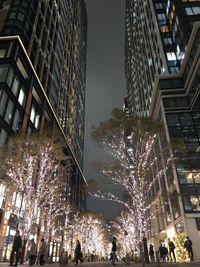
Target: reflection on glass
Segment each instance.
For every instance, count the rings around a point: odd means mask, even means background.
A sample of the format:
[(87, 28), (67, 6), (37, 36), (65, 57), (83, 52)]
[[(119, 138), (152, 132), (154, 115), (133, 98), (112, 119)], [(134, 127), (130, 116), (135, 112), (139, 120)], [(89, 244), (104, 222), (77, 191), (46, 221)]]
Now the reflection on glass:
[(12, 101), (10, 100), (9, 100), (5, 116), (5, 120), (9, 125), (11, 122), (11, 121), (13, 113), (14, 105)]

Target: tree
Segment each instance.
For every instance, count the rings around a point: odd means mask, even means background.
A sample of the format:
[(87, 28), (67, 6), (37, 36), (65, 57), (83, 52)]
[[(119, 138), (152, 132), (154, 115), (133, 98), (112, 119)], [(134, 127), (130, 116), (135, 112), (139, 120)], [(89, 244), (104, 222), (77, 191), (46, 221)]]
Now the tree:
[(106, 163), (98, 162), (96, 164), (97, 168), (105, 175), (111, 178), (113, 182), (122, 185), (127, 193), (128, 196), (127, 201), (121, 200), (111, 193), (106, 193), (98, 192), (92, 193), (93, 196), (118, 202), (124, 205), (125, 210), (129, 213), (135, 228), (136, 241), (139, 243), (143, 242), (147, 236), (148, 227), (147, 226), (147, 214), (150, 210), (150, 206), (147, 200), (148, 191), (157, 178), (165, 173), (167, 166), (163, 166), (158, 170), (157, 174), (152, 175), (152, 167), (159, 159), (158, 155), (156, 156), (152, 156), (158, 135), (162, 129), (162, 125), (155, 123), (149, 118), (139, 118), (132, 114), (124, 112), (118, 109), (114, 109), (111, 114), (111, 118), (107, 121), (100, 123), (98, 127), (93, 126), (91, 135), (93, 140), (113, 157), (113, 160)]
[(184, 260), (189, 259), (188, 253), (186, 249), (185, 247), (184, 249), (184, 243), (186, 239), (187, 236), (186, 233), (182, 232), (180, 233), (178, 233), (173, 237), (176, 249), (176, 253), (177, 261), (186, 261)]
[[(9, 184), (12, 180), (11, 192), (19, 196), (21, 200), (21, 205), (17, 213), (19, 221), (18, 227), (21, 231), (23, 237), (26, 242), (29, 238), (34, 226), (38, 225), (39, 218), (43, 216), (45, 228), (44, 234), (48, 241), (55, 225), (55, 222), (61, 215), (66, 216), (66, 189), (68, 185), (68, 177), (62, 164), (66, 157), (63, 151), (62, 143), (59, 140), (59, 138), (53, 139), (47, 136), (42, 136), (37, 134), (26, 136), (22, 134), (14, 137), (8, 144), (4, 151), (3, 160), (1, 156), (2, 165), (6, 174), (7, 179), (3, 180)], [(7, 201), (11, 203), (12, 194), (7, 195)], [(16, 213), (16, 209), (14, 212), (14, 206), (11, 206), (11, 211)]]
[(79, 240), (81, 241), (84, 254), (88, 254), (89, 255), (94, 254), (100, 256), (104, 256), (107, 254), (108, 250), (108, 241), (107, 237), (108, 235), (105, 224), (105, 221), (102, 215), (96, 213), (90, 212), (83, 212), (85, 213), (80, 213), (77, 218), (76, 227), (76, 234)]
[(128, 213), (124, 211), (122, 212), (121, 212), (120, 216), (117, 216), (113, 223), (113, 227), (117, 237), (118, 243), (122, 244), (122, 248), (124, 256), (132, 252), (135, 244), (135, 238), (136, 240), (135, 233), (135, 229), (134, 224), (132, 218), (132, 216)]

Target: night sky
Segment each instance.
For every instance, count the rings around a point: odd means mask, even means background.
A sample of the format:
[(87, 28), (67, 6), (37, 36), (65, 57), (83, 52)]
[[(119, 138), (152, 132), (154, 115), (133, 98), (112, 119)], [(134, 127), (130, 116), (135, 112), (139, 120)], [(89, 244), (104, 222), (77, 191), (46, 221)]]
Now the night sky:
[[(109, 120), (111, 111), (115, 107), (122, 108), (124, 98), (126, 94), (125, 89), (124, 62), (125, 61), (124, 56), (125, 52), (124, 48), (125, 36), (124, 38), (125, 8), (125, 0), (86, 0), (88, 21), (87, 44), (87, 67), (86, 90), (85, 138), (84, 159), (84, 175), (87, 180), (93, 179), (98, 180), (101, 174), (96, 172), (92, 164), (93, 161), (105, 158), (105, 152), (92, 142), (90, 138), (91, 125), (98, 125), (100, 121)], [(96, 200), (88, 197), (87, 209), (102, 213), (107, 217), (111, 218), (119, 212), (119, 208), (116, 204), (109, 201)], [(107, 184), (108, 191), (118, 191), (118, 186)]]

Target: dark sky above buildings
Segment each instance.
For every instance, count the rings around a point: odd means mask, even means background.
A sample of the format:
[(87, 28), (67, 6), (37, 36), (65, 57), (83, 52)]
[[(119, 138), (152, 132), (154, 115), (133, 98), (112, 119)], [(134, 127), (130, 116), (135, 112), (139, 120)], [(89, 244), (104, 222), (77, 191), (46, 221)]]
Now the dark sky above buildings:
[[(125, 0), (86, 0), (88, 20), (87, 51), (87, 68), (86, 91), (86, 112), (85, 117), (86, 121), (85, 130), (84, 168), (84, 174), (87, 180), (92, 179), (98, 180), (101, 174), (97, 173), (92, 164), (93, 161), (101, 160), (105, 157), (105, 153), (90, 140), (91, 125), (98, 125), (100, 121), (103, 121), (109, 119), (111, 110), (115, 107), (122, 108), (123, 102), (125, 95), (124, 56), (125, 52), (124, 47), (125, 36), (124, 38), (125, 8)], [(96, 200), (89, 197), (87, 205), (88, 209), (103, 213), (105, 216), (110, 217), (115, 216), (119, 210), (119, 208), (116, 204), (109, 201)], [(114, 185), (106, 185), (109, 191), (118, 191), (118, 188)]]

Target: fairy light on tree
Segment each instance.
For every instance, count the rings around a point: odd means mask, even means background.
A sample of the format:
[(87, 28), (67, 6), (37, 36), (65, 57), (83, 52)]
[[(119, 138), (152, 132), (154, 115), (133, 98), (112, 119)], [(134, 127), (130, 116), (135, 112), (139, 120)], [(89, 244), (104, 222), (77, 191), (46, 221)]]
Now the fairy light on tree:
[[(52, 233), (55, 221), (59, 216), (67, 216), (68, 212), (64, 210), (67, 201), (62, 196), (66, 191), (66, 187), (68, 184), (68, 176), (65, 175), (64, 170), (61, 165), (61, 161), (66, 158), (61, 148), (51, 140), (47, 138), (36, 135), (37, 136), (18, 137), (12, 142), (8, 148), (8, 159), (6, 165), (6, 171), (8, 179), (8, 185), (10, 180), (14, 182), (10, 192), (16, 192), (16, 194), (21, 196), (21, 207), (18, 212), (19, 224), (18, 226), (25, 241), (25, 246), (27, 241), (32, 233), (33, 225), (38, 223), (39, 216), (44, 215), (45, 229), (45, 235), (49, 241), (49, 237)], [(13, 153), (13, 146), (17, 153)], [(27, 140), (24, 144), (24, 138)], [(8, 201), (9, 196), (7, 196)]]
[(87, 213), (81, 213), (78, 218), (77, 225), (78, 235), (80, 240), (82, 244), (83, 253), (89, 255), (93, 254), (101, 256), (105, 256), (107, 253), (108, 240), (107, 239), (108, 234), (106, 231), (105, 222), (102, 216), (98, 214), (89, 212), (85, 212)]
[(120, 199), (113, 194), (109, 193), (104, 193), (100, 191), (90, 194), (93, 196), (103, 199), (115, 201), (123, 205), (127, 213), (128, 212), (136, 230), (134, 230), (137, 243), (141, 243), (147, 236), (148, 229), (147, 220), (147, 211), (149, 211), (150, 205), (147, 200), (148, 191), (153, 183), (162, 175), (166, 172), (166, 166), (163, 166), (153, 177), (152, 181), (148, 181), (148, 177), (151, 172), (151, 167), (158, 161), (158, 157), (151, 157), (161, 126), (155, 123), (149, 118), (142, 119), (126, 113), (117, 109), (114, 109), (110, 120), (103, 122), (102, 121), (98, 127), (93, 127), (91, 135), (95, 142), (112, 156), (113, 160), (106, 163), (95, 163), (97, 168), (104, 174), (112, 179), (114, 183), (120, 184), (125, 190), (128, 196), (128, 200), (126, 201)]
[(125, 212), (123, 212), (118, 216), (116, 218), (114, 222), (113, 220), (113, 227), (115, 234), (117, 237), (118, 242), (121, 244), (123, 252), (123, 254), (125, 257), (127, 253), (131, 253), (133, 251), (134, 247), (137, 242), (135, 234), (135, 227), (133, 222), (132, 217), (129, 213)]

